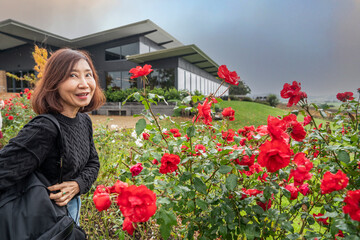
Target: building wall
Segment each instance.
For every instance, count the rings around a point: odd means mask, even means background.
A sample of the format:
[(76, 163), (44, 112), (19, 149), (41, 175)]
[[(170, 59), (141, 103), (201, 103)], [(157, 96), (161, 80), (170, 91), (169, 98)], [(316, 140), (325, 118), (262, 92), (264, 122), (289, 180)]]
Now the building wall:
[(192, 64), (181, 58), (179, 58), (179, 62), (177, 72), (177, 77), (178, 81), (177, 85), (177, 89), (182, 90), (190, 91), (191, 92), (198, 91), (205, 95), (209, 95), (210, 93), (214, 93), (220, 87), (216, 95), (216, 96), (220, 96), (224, 91), (226, 93), (222, 96), (228, 96), (227, 85), (219, 86), (222, 83), (212, 75)]
[(106, 49), (132, 43), (139, 42), (139, 36), (134, 36), (136, 37), (132, 37), (114, 40), (109, 42), (99, 44), (84, 48), (84, 50), (88, 51), (90, 54), (94, 63), (95, 68), (99, 76), (100, 85), (104, 90), (106, 87), (106, 79), (105, 72), (124, 71), (128, 71), (132, 68), (136, 67), (137, 65), (136, 63), (130, 62), (125, 59), (109, 61), (105, 61), (105, 49)]
[(165, 48), (156, 44), (156, 43), (149, 39), (143, 36), (141, 36), (140, 39), (140, 54), (151, 52), (163, 49), (165, 49)]
[(0, 52), (0, 70), (4, 70), (8, 72), (13, 71), (17, 71), (32, 70), (35, 64), (34, 59), (33, 61), (32, 53), (34, 50), (34, 45), (27, 44), (21, 46), (9, 49), (2, 52)]
[(8, 92), (7, 91), (7, 87), (6, 76), (6, 72), (4, 70), (0, 70), (0, 93)]

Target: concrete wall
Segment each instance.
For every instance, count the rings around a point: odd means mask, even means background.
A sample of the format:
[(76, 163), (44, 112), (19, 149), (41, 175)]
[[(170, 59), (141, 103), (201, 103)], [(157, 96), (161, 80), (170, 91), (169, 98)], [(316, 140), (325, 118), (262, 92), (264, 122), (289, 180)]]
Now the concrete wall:
[[(128, 102), (124, 104), (126, 105), (121, 106), (121, 103), (117, 102), (107, 102), (106, 104), (101, 107), (97, 110), (92, 112), (92, 114), (97, 115), (116, 115), (131, 116), (137, 114), (141, 114), (144, 109), (144, 107), (141, 103), (135, 102)], [(153, 109), (154, 114), (164, 114), (170, 116), (172, 116), (174, 112), (175, 103), (168, 103), (168, 105), (164, 103), (158, 103), (158, 105), (152, 104), (151, 105), (152, 111)]]

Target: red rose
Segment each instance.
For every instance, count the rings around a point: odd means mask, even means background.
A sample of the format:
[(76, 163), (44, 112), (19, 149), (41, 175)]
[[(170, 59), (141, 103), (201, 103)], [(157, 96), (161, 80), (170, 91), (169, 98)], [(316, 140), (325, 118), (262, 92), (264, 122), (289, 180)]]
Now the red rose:
[(302, 184), (299, 188), (300, 193), (301, 193), (305, 196), (310, 192), (309, 185), (308, 183), (304, 183), (306, 184)]
[(155, 165), (158, 165), (160, 163), (156, 160), (158, 159), (153, 159), (152, 163)]
[(170, 131), (174, 136), (175, 137), (181, 137), (181, 132), (180, 134), (179, 129), (170, 129)]
[(242, 198), (240, 199), (244, 199), (250, 196), (255, 196), (264, 192), (256, 189), (247, 189), (243, 188), (242, 191), (245, 194), (242, 194)]
[(207, 125), (211, 125), (212, 120), (211, 111), (211, 106), (212, 102), (209, 102), (208, 104), (208, 98), (206, 98), (202, 105), (199, 103), (197, 108), (198, 110), (198, 116), (194, 116), (193, 121), (193, 123), (196, 119), (196, 122), (199, 122), (201, 119), (203, 123)]
[(310, 172), (313, 166), (313, 163), (308, 159), (306, 157), (305, 153), (304, 153), (301, 152), (296, 154), (293, 161), (297, 166), (297, 168), (295, 170), (291, 169), (288, 181), (293, 177), (294, 177), (294, 182), (296, 187), (297, 186), (302, 185), (305, 180), (310, 180), (312, 176), (312, 174)]
[(346, 188), (347, 185), (349, 180), (345, 173), (344, 174), (341, 170), (337, 170), (339, 171), (335, 174), (330, 173), (332, 172), (327, 171), (324, 175), (322, 181), (321, 179), (321, 183), (320, 187), (322, 191), (321, 193), (324, 194), (330, 193), (334, 191), (338, 191), (343, 189)]
[(148, 133), (145, 132), (143, 133), (142, 134), (144, 140), (148, 140), (150, 136)]
[(238, 80), (240, 80), (240, 78), (237, 74), (236, 71), (230, 72), (226, 66), (227, 65), (221, 65), (218, 69), (218, 76), (226, 82), (233, 85), (237, 85), (239, 84)]
[(301, 141), (305, 138), (306, 134), (306, 132), (303, 126), (300, 122), (297, 121), (297, 119), (296, 115), (292, 114), (289, 115), (284, 117), (282, 121), (284, 121), (285, 127), (286, 125), (287, 132), (290, 132), (290, 136), (295, 140), (297, 141)]
[(313, 216), (317, 222), (322, 223), (325, 225), (329, 225), (328, 221), (327, 223), (328, 217), (326, 218), (319, 218), (321, 217), (325, 214), (319, 213), (317, 214), (313, 214)]
[(123, 231), (127, 231), (129, 235), (133, 235), (134, 229), (135, 231), (136, 223), (134, 223), (131, 221), (130, 221), (129, 217), (126, 217), (124, 220), (123, 225), (122, 231), (123, 229)]
[(222, 133), (222, 138), (228, 142), (233, 142), (234, 140), (235, 133), (233, 129), (229, 129), (229, 130), (224, 132), (223, 130)]
[(281, 89), (281, 94), (280, 94), (282, 98), (289, 98), (289, 101), (287, 105), (289, 107), (293, 105), (296, 105), (301, 99), (306, 98), (307, 98), (307, 94), (305, 92), (301, 92), (301, 84), (295, 81), (293, 81), (292, 85), (285, 83), (282, 90)]
[(294, 200), (297, 199), (299, 190), (297, 189), (299, 188), (295, 187), (294, 183), (292, 183), (290, 184), (285, 186), (285, 190), (286, 188), (291, 194), (290, 200)]
[(351, 218), (352, 219), (356, 221), (360, 221), (360, 190), (356, 190), (354, 191), (348, 191), (344, 200), (344, 201), (346, 204), (347, 205), (343, 206), (343, 211), (345, 214), (349, 214)]
[(14, 118), (14, 117), (10, 115), (8, 118), (9, 120), (13, 120)]
[(114, 185), (114, 192), (119, 193), (117, 194), (121, 194), (121, 193), (123, 190), (124, 189), (128, 187), (128, 183), (123, 182), (119, 180), (117, 180), (117, 181)]
[(143, 163), (138, 163), (136, 164), (130, 168), (130, 172), (131, 172), (133, 177), (139, 175), (143, 169), (142, 164)]
[(153, 66), (146, 64), (145, 63), (144, 67), (138, 66), (135, 68), (133, 68), (128, 72), (132, 74), (132, 77), (131, 75), (130, 79), (139, 78), (137, 77), (147, 76), (150, 72), (154, 71), (150, 68)]
[(346, 102), (348, 100), (352, 100), (354, 99), (353, 94), (352, 92), (345, 92), (343, 93), (339, 93), (336, 95), (337, 99), (343, 102)]
[(235, 120), (234, 113), (235, 115), (235, 111), (230, 107), (226, 108), (222, 111), (223, 118), (224, 117), (229, 119), (229, 121), (233, 121)]
[(285, 122), (277, 118), (270, 115), (269, 115), (267, 120), (268, 124), (268, 125), (267, 129), (272, 139), (276, 140), (280, 140), (286, 142), (286, 143), (289, 142), (289, 135), (284, 131), (286, 131), (286, 127)]
[(165, 153), (161, 159), (161, 163), (160, 170), (159, 168), (160, 173), (164, 174), (173, 172), (177, 170), (178, 169), (178, 165), (180, 162), (180, 157), (177, 155), (173, 154)]
[(194, 149), (196, 153), (197, 154), (193, 154), (196, 156), (200, 156), (202, 154), (200, 153), (205, 153), (206, 151), (206, 150), (205, 146), (204, 146), (200, 144), (196, 145)]
[(269, 172), (275, 172), (280, 169), (286, 167), (290, 162), (290, 158), (292, 154), (292, 152), (288, 144), (287, 144), (282, 141), (277, 140), (273, 140), (271, 141), (267, 141), (259, 147), (260, 152), (258, 158), (258, 162), (262, 167), (266, 167)]
[(266, 211), (271, 208), (272, 204), (272, 202), (270, 198), (269, 200), (264, 202), (260, 201), (257, 202), (257, 205), (261, 207), (264, 211)]
[(250, 158), (248, 155), (244, 155), (241, 160), (240, 162), (237, 158), (236, 160), (238, 161), (236, 161), (238, 165), (245, 165), (249, 166), (249, 167), (253, 165), (255, 160), (255, 155), (252, 155)]
[(261, 125), (256, 128), (256, 132), (261, 136), (265, 136), (265, 135), (269, 134), (268, 127), (267, 125)]
[(307, 115), (308, 116), (304, 117), (304, 120), (302, 124), (305, 126), (311, 123), (312, 119), (311, 116)]
[(344, 235), (343, 233), (340, 229), (336, 235), (335, 233), (335, 240), (337, 240), (336, 236), (337, 237), (342, 237), (343, 239)]
[(149, 218), (155, 214), (157, 208), (156, 205), (156, 194), (150, 190), (144, 185), (137, 186), (131, 185), (123, 190), (121, 194), (119, 194), (117, 199), (117, 203), (124, 217), (126, 218), (128, 217), (130, 222), (145, 222), (149, 220)]
[(110, 207), (111, 203), (110, 196), (108, 191), (110, 191), (103, 185), (98, 185), (93, 195), (93, 201), (98, 211), (101, 211), (106, 210)]

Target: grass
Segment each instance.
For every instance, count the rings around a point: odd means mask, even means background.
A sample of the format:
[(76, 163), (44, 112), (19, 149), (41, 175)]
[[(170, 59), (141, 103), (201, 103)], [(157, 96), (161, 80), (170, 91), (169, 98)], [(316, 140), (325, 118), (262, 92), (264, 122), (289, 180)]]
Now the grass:
[[(269, 115), (274, 116), (281, 116), (289, 114), (290, 110), (288, 111), (283, 109), (277, 108), (262, 104), (253, 102), (237, 101), (223, 101), (219, 104), (222, 109), (228, 107), (230, 107), (235, 110), (235, 120), (230, 123), (230, 127), (235, 129), (240, 128), (247, 126), (253, 125), (256, 127), (260, 125), (267, 125), (267, 119)], [(327, 120), (316, 118), (315, 120), (317, 124), (323, 123), (324, 125)], [(304, 117), (300, 114), (297, 121), (303, 121)]]

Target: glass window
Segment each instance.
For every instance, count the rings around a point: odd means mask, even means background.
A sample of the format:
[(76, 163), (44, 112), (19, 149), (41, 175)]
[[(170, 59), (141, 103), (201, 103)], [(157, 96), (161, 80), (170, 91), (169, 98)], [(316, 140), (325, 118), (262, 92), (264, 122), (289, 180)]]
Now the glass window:
[(137, 43), (130, 43), (132, 44), (128, 44), (121, 46), (121, 59), (126, 59), (127, 54), (128, 55), (132, 55), (140, 53), (139, 52), (139, 44)]
[[(30, 84), (28, 81), (22, 80), (17, 80), (8, 76), (6, 77), (7, 81), (7, 92), (21, 92), (26, 88), (30, 88)], [(24, 77), (26, 75), (30, 76), (30, 74), (34, 74), (34, 71), (33, 70), (27, 71), (10, 72), (20, 78)]]
[(148, 77), (150, 88), (152, 89), (156, 87), (165, 88), (171, 88), (175, 87), (175, 69), (173, 68), (169, 69), (154, 69), (154, 71), (150, 73)]
[(107, 72), (106, 77), (106, 81), (107, 87), (112, 87), (114, 89), (122, 89), (121, 82), (121, 72)]
[(122, 89), (125, 89), (137, 87), (137, 79), (130, 79), (130, 73), (127, 71), (123, 71), (122, 74)]
[(121, 55), (121, 51), (120, 46), (119, 47), (115, 47), (106, 49), (105, 52), (105, 60), (107, 61), (116, 60), (120, 60)]

